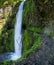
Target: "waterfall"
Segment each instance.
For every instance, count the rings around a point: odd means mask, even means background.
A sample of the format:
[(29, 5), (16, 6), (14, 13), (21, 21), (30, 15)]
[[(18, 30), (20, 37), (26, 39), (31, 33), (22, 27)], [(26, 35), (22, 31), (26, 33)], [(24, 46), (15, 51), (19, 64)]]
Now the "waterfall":
[(15, 46), (15, 53), (21, 56), (21, 54), (22, 42), (21, 38), (22, 38), (21, 30), (22, 22), (22, 18), (23, 6), (24, 2), (22, 2), (19, 7), (19, 10), (16, 16), (16, 20), (15, 29), (15, 34), (14, 38)]
[(22, 35), (21, 31), (22, 27), (22, 15), (24, 2), (25, 1), (21, 2), (20, 7), (19, 5), (19, 9), (16, 16), (16, 20), (15, 29), (14, 42), (15, 53), (13, 54), (11, 58), (12, 60), (16, 60), (16, 59), (21, 57), (22, 47)]

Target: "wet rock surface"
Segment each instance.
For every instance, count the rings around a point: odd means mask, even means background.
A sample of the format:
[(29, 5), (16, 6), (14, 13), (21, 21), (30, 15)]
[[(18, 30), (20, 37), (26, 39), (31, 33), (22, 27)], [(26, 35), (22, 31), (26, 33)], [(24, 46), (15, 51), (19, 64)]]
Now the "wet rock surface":
[(18, 63), (15, 64), (18, 65), (54, 65), (54, 41), (51, 37), (44, 34), (40, 34), (42, 35), (38, 34), (42, 37), (42, 44), (38, 51), (33, 51), (33, 53), (29, 55), (26, 59)]

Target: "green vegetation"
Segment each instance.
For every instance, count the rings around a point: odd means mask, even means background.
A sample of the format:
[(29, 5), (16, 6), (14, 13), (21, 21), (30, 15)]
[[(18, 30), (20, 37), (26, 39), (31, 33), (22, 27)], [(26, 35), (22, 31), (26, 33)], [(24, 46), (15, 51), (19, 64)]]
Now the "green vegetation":
[(21, 0), (0, 0), (0, 7), (4, 7), (5, 4), (9, 4), (13, 6), (14, 4), (20, 1), (23, 1)]
[(41, 33), (44, 31), (39, 28), (34, 26), (29, 26), (28, 29), (29, 30), (33, 31), (31, 32)]
[(25, 58), (29, 55), (34, 51), (38, 49), (41, 45), (41, 38), (37, 33), (39, 32), (40, 33), (44, 31), (39, 28), (31, 24), (31, 21), (33, 17), (34, 12), (33, 14), (35, 7), (35, 5), (33, 0), (30, 0), (26, 2), (24, 7), (23, 16), (23, 26), (22, 24), (23, 30), (22, 40), (23, 44), (23, 51), (22, 58), (21, 58), (17, 61), (20, 61)]
[(26, 2), (24, 7), (23, 18), (23, 25), (25, 22), (27, 26), (30, 25), (29, 21), (30, 23), (29, 19), (29, 17), (32, 21), (34, 9), (35, 8), (34, 5), (35, 5), (33, 1), (34, 0), (30, 0)]
[(14, 61), (8, 60), (6, 61), (5, 61), (1, 63), (0, 64), (1, 65), (14, 65), (16, 63), (12, 62)]
[(41, 37), (39, 37), (39, 36), (35, 31), (33, 32), (29, 32), (28, 30), (24, 30), (23, 39), (23, 57), (26, 57), (32, 52), (36, 49), (41, 45)]
[[(10, 21), (7, 21), (7, 22), (3, 29), (2, 33), (0, 37), (0, 53), (4, 52), (7, 51), (5, 52), (10, 51), (14, 51), (14, 25), (16, 21), (16, 19), (14, 17), (13, 22), (11, 22), (10, 17), (8, 20), (10, 20)], [(11, 27), (8, 26), (12, 25), (11, 26)]]

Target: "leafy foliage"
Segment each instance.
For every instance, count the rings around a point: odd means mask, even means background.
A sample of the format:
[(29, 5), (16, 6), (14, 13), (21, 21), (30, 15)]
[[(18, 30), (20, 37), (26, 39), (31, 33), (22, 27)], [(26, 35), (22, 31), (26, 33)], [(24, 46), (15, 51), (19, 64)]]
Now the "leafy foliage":
[(29, 54), (34, 50), (38, 48), (41, 44), (41, 36), (40, 38), (36, 32), (36, 30), (32, 32), (30, 32), (27, 30), (26, 30), (22, 33), (24, 33), (23, 36), (23, 58), (24, 56), (27, 57), (28, 55)]
[[(7, 51), (5, 52), (10, 51), (14, 51), (14, 24), (16, 20), (15, 19), (14, 17), (13, 22), (10, 22), (12, 20), (9, 19), (11, 18), (7, 19), (10, 20), (10, 21), (7, 21), (7, 22), (3, 29), (2, 33), (0, 37), (0, 53), (4, 52)], [(10, 23), (11, 23), (11, 27), (10, 24)]]
[(22, 0), (0, 0), (0, 7), (3, 6), (4, 2), (9, 2), (7, 3), (13, 5), (15, 3), (13, 2), (18, 2)]

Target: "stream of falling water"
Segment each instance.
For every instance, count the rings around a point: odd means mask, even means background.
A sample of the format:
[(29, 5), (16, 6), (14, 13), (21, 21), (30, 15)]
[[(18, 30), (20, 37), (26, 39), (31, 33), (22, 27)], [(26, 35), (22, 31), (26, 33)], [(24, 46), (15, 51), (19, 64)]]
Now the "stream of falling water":
[(12, 58), (11, 56), (11, 59), (14, 60), (21, 57), (22, 45), (22, 35), (21, 31), (22, 27), (22, 15), (23, 9), (24, 1), (20, 4), (19, 9), (17, 13), (16, 18), (15, 31), (14, 41), (15, 45), (14, 43), (15, 48), (15, 52)]

